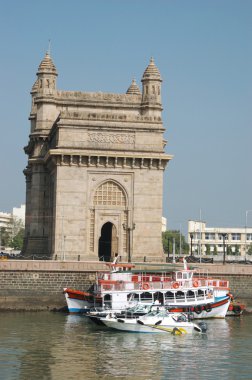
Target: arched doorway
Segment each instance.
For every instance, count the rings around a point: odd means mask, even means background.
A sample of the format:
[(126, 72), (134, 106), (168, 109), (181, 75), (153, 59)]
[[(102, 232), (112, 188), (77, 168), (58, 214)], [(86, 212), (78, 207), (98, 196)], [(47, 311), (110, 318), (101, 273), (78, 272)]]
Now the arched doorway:
[(101, 235), (99, 239), (99, 249), (98, 254), (100, 262), (101, 261), (107, 261), (107, 262), (111, 261), (111, 258), (114, 258), (115, 253), (118, 253), (118, 240), (116, 234), (116, 227), (110, 222), (106, 222), (102, 227), (101, 231)]

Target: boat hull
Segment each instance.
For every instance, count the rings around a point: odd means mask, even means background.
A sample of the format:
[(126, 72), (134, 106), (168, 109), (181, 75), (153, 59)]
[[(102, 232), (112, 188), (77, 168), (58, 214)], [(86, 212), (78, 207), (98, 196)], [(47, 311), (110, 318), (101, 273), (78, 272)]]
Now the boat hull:
[(70, 314), (86, 313), (90, 311), (90, 309), (94, 306), (93, 302), (90, 302), (88, 298), (87, 293), (79, 291), (71, 290), (70, 290), (66, 288), (64, 290), (65, 297), (67, 304), (68, 310)]
[(195, 324), (188, 322), (181, 323), (179, 326), (175, 324), (169, 323), (171, 324), (161, 324), (157, 325), (153, 324), (140, 324), (133, 320), (129, 321), (120, 322), (120, 320), (113, 319), (107, 320), (102, 318), (102, 321), (105, 326), (115, 330), (127, 332), (144, 333), (169, 333), (175, 335), (198, 333), (200, 332), (197, 328)]
[(184, 304), (182, 307), (174, 307), (168, 308), (172, 312), (177, 312), (190, 311), (191, 315), (192, 315), (193, 319), (198, 319), (219, 318), (225, 318), (226, 315), (230, 304), (230, 300), (229, 296), (227, 296), (215, 302), (206, 304), (199, 304), (192, 307), (190, 306), (186, 307)]

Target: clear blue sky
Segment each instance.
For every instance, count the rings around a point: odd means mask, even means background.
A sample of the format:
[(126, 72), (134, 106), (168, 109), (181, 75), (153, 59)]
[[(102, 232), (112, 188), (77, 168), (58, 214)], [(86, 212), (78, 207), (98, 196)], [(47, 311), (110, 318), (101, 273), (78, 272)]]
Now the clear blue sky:
[[(36, 78), (36, 71), (48, 47), (48, 40), (51, 39), (51, 54), (58, 71), (58, 88), (64, 90), (97, 91), (125, 93), (134, 76), (139, 84), (144, 70), (153, 56), (162, 76), (163, 123), (167, 129), (165, 136), (168, 141), (166, 152), (175, 156), (167, 168), (164, 179), (164, 215), (168, 220), (168, 227), (186, 231), (188, 219), (199, 219), (200, 213), (209, 226), (245, 226), (245, 211), (252, 209), (252, 17), (252, 0), (246, 0), (95, 0), (89, 1), (45, 0), (41, 1), (29, 0), (9, 0), (1, 2), (0, 23), (1, 60), (0, 65), (0, 104), (1, 108), (0, 137), (1, 186), (0, 197), (0, 210), (8, 212), (25, 202), (25, 180), (23, 171), (28, 161), (22, 148), (27, 144), (29, 134), (30, 90)], [(252, 211), (248, 216), (248, 225), (252, 225)]]

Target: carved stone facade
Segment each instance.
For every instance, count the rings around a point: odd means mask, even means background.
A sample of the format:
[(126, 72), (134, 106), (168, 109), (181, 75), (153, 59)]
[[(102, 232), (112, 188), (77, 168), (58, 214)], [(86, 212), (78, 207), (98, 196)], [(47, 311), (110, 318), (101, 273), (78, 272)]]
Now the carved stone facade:
[(87, 93), (57, 90), (56, 86), (57, 70), (48, 52), (38, 68), (37, 79), (32, 89), (32, 106), (30, 115), (31, 127), (29, 142), (25, 149), (28, 159), (28, 165), (24, 171), (26, 178), (26, 219), (24, 253), (27, 257), (34, 255), (69, 260), (112, 260), (116, 252), (125, 260), (136, 260), (145, 257), (160, 257), (163, 253), (161, 239), (162, 219), (163, 173), (166, 165), (172, 157), (164, 152), (165, 142), (163, 138), (164, 130), (161, 115), (161, 76), (152, 58), (142, 77), (142, 93), (134, 80), (125, 94)]

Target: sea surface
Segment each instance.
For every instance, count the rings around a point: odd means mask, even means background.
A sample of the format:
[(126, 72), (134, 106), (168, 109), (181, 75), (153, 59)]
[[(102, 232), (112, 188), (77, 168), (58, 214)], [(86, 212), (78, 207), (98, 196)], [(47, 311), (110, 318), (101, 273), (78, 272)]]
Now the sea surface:
[(149, 379), (195, 379), (252, 379), (252, 314), (239, 317), (228, 317), (224, 320), (207, 320), (208, 332), (203, 335), (195, 335), (173, 336), (169, 334), (148, 334), (115, 332), (95, 325), (85, 317), (53, 312), (1, 312), (0, 317), (0, 379), (23, 379), (27, 380), (42, 379)]

